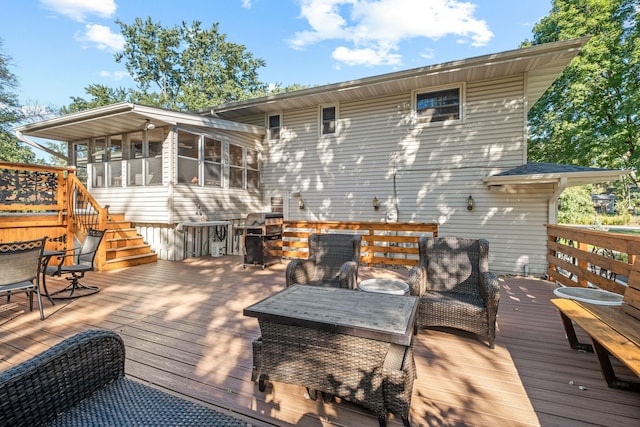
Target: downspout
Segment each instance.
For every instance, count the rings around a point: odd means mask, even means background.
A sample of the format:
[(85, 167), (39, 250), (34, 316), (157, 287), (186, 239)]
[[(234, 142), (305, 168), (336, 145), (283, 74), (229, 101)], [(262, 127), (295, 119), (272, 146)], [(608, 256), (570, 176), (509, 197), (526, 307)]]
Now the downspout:
[(38, 143), (28, 138), (22, 134), (23, 133), (15, 129), (15, 134), (18, 139), (19, 140), (33, 147), (43, 151), (52, 156), (57, 157), (65, 161), (69, 164), (69, 158)]
[(557, 224), (558, 216), (558, 200), (561, 194), (567, 187), (567, 177), (561, 177), (556, 185), (555, 189), (550, 198), (548, 202), (548, 224)]

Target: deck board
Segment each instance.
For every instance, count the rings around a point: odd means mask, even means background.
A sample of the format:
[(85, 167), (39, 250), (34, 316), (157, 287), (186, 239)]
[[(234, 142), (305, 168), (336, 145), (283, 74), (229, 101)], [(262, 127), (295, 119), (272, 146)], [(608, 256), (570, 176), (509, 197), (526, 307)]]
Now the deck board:
[[(348, 402), (325, 403), (306, 399), (304, 387), (276, 383), (262, 394), (251, 380), (251, 341), (261, 335), (256, 319), (243, 316), (244, 308), (284, 288), (284, 262), (265, 269), (243, 268), (241, 258), (231, 256), (218, 258), (205, 257), (178, 262), (161, 261), (116, 271), (90, 273), (85, 280), (102, 288), (98, 294), (53, 305), (44, 300), (46, 320), (40, 322), (37, 311), (29, 312), (26, 297), (14, 295), (11, 304), (0, 306), (0, 370), (21, 362), (79, 331), (97, 327), (114, 330), (122, 336), (127, 349), (126, 372), (128, 376), (204, 404), (238, 414), (256, 425), (347, 426), (377, 426), (376, 416)], [(411, 410), (413, 426), (491, 425), (524, 426), (599, 425), (606, 426), (640, 426), (640, 394), (608, 388), (601, 375), (594, 355), (570, 350), (558, 314), (550, 301), (554, 284), (530, 278), (504, 277), (501, 281), (501, 299), (495, 350), (491, 350), (471, 334), (443, 329), (421, 330), (414, 340), (417, 373)], [(361, 267), (360, 279), (372, 277), (398, 277), (407, 271), (372, 271)], [(48, 279), (49, 290), (55, 290), (67, 285), (64, 280)], [(390, 416), (390, 426), (401, 426), (400, 421)], [(614, 367), (624, 373), (622, 364), (616, 363)]]

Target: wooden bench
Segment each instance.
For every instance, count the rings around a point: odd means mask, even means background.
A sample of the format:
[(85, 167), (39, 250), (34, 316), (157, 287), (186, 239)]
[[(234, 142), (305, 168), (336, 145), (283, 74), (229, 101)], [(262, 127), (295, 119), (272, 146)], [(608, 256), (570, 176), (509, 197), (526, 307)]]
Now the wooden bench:
[[(609, 387), (635, 391), (640, 391), (640, 382), (630, 379), (619, 378), (614, 371), (611, 363), (610, 356), (614, 357), (623, 363), (636, 375), (640, 377), (640, 280), (634, 280), (636, 275), (640, 275), (634, 271), (630, 277), (629, 284), (625, 291), (623, 304), (619, 307), (590, 304), (568, 299), (552, 299), (551, 301), (559, 310), (569, 343), (572, 349), (595, 352), (599, 364), (604, 377)], [(574, 327), (574, 323), (586, 332), (592, 340), (592, 344), (580, 343), (577, 338)]]

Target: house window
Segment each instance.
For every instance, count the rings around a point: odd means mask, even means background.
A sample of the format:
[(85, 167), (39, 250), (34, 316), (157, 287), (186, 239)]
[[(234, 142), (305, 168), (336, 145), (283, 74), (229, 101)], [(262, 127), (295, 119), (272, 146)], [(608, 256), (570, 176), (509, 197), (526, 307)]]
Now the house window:
[(460, 120), (462, 116), (461, 107), (461, 88), (457, 87), (434, 91), (416, 91), (414, 97), (416, 119), (419, 124), (424, 124)]
[(111, 187), (122, 187), (122, 169), (123, 147), (123, 139), (121, 135), (116, 136), (112, 136), (108, 138), (107, 154), (108, 164), (107, 162), (108, 180), (108, 185)]
[(143, 132), (136, 132), (129, 135), (128, 177), (127, 186), (158, 185), (162, 185), (162, 148), (164, 137), (164, 132), (162, 128), (152, 130)]
[(229, 188), (244, 188), (244, 162), (243, 147), (233, 144), (229, 144)]
[(258, 191), (260, 186), (259, 171), (259, 167), (258, 152), (255, 150), (246, 147), (246, 168), (247, 184), (246, 186), (247, 190), (251, 190)]
[(281, 114), (268, 115), (267, 125), (269, 133), (269, 140), (276, 140), (280, 139), (281, 133)]
[(92, 188), (98, 188), (105, 187), (106, 183), (105, 175), (105, 163), (107, 158), (106, 153), (106, 138), (96, 138), (93, 142), (91, 150), (92, 172)]
[(199, 179), (198, 163), (199, 155), (199, 144), (200, 136), (182, 131), (178, 131), (178, 183), (193, 184), (199, 184)]
[(335, 134), (337, 130), (337, 110), (336, 106), (327, 106), (325, 107), (321, 107), (321, 134), (324, 135), (331, 134)]
[(218, 140), (208, 137), (204, 137), (204, 184), (211, 186), (222, 186), (222, 142)]

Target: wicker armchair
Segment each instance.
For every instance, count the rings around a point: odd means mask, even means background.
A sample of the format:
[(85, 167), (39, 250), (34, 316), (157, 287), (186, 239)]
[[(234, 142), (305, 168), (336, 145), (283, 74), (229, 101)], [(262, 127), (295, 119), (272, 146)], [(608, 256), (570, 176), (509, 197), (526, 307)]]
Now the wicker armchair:
[(23, 363), (0, 373), (0, 426), (35, 426), (45, 424), (49, 426), (120, 426), (149, 426), (162, 425), (217, 426), (239, 427), (247, 424), (230, 416), (155, 389), (124, 377), (125, 348), (121, 338), (113, 332), (104, 330), (89, 330), (76, 335)]
[(361, 242), (361, 237), (357, 235), (341, 234), (311, 234), (308, 239), (309, 253), (308, 259), (294, 259), (288, 265), (286, 271), (286, 287), (298, 284), (338, 287), (352, 289), (356, 289)]
[(474, 333), (487, 339), (490, 348), (494, 348), (496, 318), (499, 302), (499, 288), (497, 276), (488, 271), (488, 260), (489, 242), (483, 239), (479, 240), (459, 238), (436, 238), (423, 236), (419, 240), (419, 265), (411, 270), (409, 280), (411, 295), (419, 296), (420, 300), (416, 322), (416, 334), (418, 327), (427, 327), (438, 326), (454, 328)]

